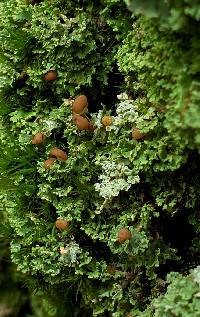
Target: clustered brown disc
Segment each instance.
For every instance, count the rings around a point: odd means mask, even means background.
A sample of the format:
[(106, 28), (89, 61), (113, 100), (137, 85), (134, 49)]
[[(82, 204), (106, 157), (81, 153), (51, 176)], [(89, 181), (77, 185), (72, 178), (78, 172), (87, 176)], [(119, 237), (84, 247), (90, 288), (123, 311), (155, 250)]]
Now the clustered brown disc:
[(50, 70), (45, 74), (44, 79), (46, 81), (53, 81), (57, 79), (57, 72), (54, 70)]
[(52, 148), (50, 152), (50, 158), (45, 161), (44, 164), (45, 169), (50, 169), (53, 165), (56, 160), (57, 159), (61, 161), (66, 161), (67, 159), (67, 155), (64, 151), (59, 149), (55, 147), (56, 148)]
[(86, 96), (84, 95), (80, 95), (76, 97), (72, 105), (73, 118), (72, 118), (78, 130), (83, 131), (94, 131), (95, 127), (85, 115), (85, 114), (88, 110), (88, 101)]
[(58, 230), (64, 230), (68, 228), (70, 223), (67, 221), (63, 219), (60, 219), (60, 218), (56, 220), (55, 225)]
[[(68, 158), (66, 153), (62, 150), (55, 147), (56, 148), (52, 148), (50, 152), (50, 158), (45, 161), (44, 162), (44, 168), (46, 169), (50, 169), (53, 165), (56, 159), (60, 160), (61, 161), (66, 161), (67, 159)], [(39, 144), (43, 143), (46, 138), (46, 135), (44, 133), (40, 132), (39, 132), (33, 137), (32, 142), (32, 144)]]
[(50, 169), (51, 167), (51, 165), (52, 167), (55, 161), (57, 159), (53, 157), (48, 159), (44, 162), (44, 165), (45, 169)]
[(46, 135), (41, 132), (37, 132), (39, 133), (36, 133), (32, 140), (32, 144), (35, 144), (33, 145), (38, 144), (39, 144), (43, 143), (46, 138)]
[[(55, 147), (51, 149), (50, 154), (50, 158), (45, 161), (44, 162), (44, 168), (46, 169), (50, 169), (53, 165), (56, 160), (57, 159), (61, 161), (66, 161), (68, 157), (67, 156), (67, 155), (63, 150), (59, 149), (56, 147)], [(46, 135), (41, 132), (39, 132), (33, 137), (32, 142), (32, 144), (39, 144), (43, 143), (46, 138)]]
[(123, 228), (119, 230), (118, 235), (118, 239), (119, 243), (122, 243), (126, 241), (126, 240), (130, 240), (132, 236), (130, 231), (128, 229), (124, 228)]
[(50, 152), (50, 158), (45, 161), (44, 164), (45, 169), (50, 169), (53, 165), (56, 160), (57, 159), (61, 161), (66, 161), (67, 159), (67, 155), (64, 151), (59, 149), (55, 147), (56, 148), (52, 148)]
[[(72, 104), (73, 116), (73, 121), (76, 125), (79, 130), (83, 130), (94, 131), (95, 127), (94, 126), (89, 120), (87, 117), (83, 116), (87, 110), (88, 103), (87, 98), (85, 95), (79, 95), (74, 101), (73, 106)], [(56, 147), (51, 149), (50, 154), (50, 158), (45, 161), (44, 164), (44, 168), (46, 169), (50, 169), (53, 165), (56, 159), (60, 160), (61, 161), (66, 161), (68, 157), (67, 158), (67, 154), (64, 151)], [(43, 143), (46, 137), (46, 135), (41, 132), (38, 132), (33, 138), (32, 140), (32, 144), (39, 144)], [(57, 72), (54, 70), (49, 70), (44, 77), (45, 82), (46, 81), (52, 81), (56, 79), (57, 79)]]
[(110, 116), (105, 115), (102, 119), (102, 123), (105, 127), (108, 126), (112, 124), (112, 117)]
[(132, 138), (135, 140), (139, 140), (143, 138), (144, 137), (144, 133), (141, 133), (139, 129), (135, 128), (133, 128), (132, 131)]
[(89, 130), (89, 120), (87, 118), (83, 117), (82, 116), (77, 114), (73, 114), (73, 121), (76, 125), (79, 130)]
[(59, 149), (55, 147), (56, 148), (52, 148), (50, 152), (50, 156), (53, 157), (54, 157), (59, 160), (63, 161), (67, 160), (67, 155), (64, 151)]
[(72, 109), (73, 113), (80, 114), (85, 114), (83, 113), (87, 112), (88, 102), (87, 97), (85, 95), (81, 95), (77, 97), (76, 97), (72, 105)]

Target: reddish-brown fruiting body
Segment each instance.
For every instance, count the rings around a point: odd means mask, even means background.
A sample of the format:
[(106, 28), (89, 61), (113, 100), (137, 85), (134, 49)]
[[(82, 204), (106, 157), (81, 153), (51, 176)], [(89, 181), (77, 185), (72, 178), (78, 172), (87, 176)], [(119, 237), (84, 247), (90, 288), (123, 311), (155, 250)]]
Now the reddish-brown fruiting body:
[(140, 130), (136, 128), (133, 128), (132, 133), (132, 137), (134, 140), (138, 140), (143, 138), (144, 136), (144, 134), (140, 132)]
[(55, 147), (56, 148), (51, 149), (50, 154), (51, 157), (54, 157), (58, 159), (59, 160), (63, 161), (67, 160), (67, 155), (64, 151), (59, 149)]
[(50, 70), (45, 74), (44, 79), (46, 81), (53, 81), (57, 79), (57, 72), (54, 70)]
[(72, 109), (73, 113), (79, 114), (83, 114), (83, 113), (87, 112), (88, 101), (86, 96), (85, 95), (81, 95), (77, 97), (76, 98), (73, 103), (72, 105)]
[(52, 168), (50, 167), (53, 166), (54, 163), (56, 159), (57, 158), (49, 158), (51, 159), (47, 159), (44, 163), (45, 170), (46, 169)]
[(46, 137), (43, 133), (39, 132), (37, 133), (36, 133), (32, 140), (32, 144), (35, 144), (33, 145), (38, 144), (39, 144), (43, 143), (46, 138)]
[(123, 228), (119, 230), (118, 235), (118, 239), (119, 243), (122, 243), (127, 240), (130, 240), (132, 236), (130, 231), (128, 229), (124, 228)]
[(90, 123), (87, 118), (82, 117), (81, 115), (75, 114), (73, 116), (73, 121), (76, 125), (79, 130), (90, 130)]
[(60, 230), (64, 230), (68, 228), (69, 226), (69, 222), (63, 219), (57, 219), (55, 223), (56, 228)]
[(102, 123), (104, 126), (108, 126), (112, 124), (112, 117), (110, 116), (104, 116), (102, 119)]

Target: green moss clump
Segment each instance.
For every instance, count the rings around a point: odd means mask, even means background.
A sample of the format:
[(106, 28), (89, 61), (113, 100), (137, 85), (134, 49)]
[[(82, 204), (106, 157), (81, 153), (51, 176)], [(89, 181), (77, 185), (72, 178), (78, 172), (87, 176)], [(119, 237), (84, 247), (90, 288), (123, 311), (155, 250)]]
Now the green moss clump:
[[(200, 230), (199, 215), (200, 188), (199, 147), (200, 143), (199, 100), (199, 5), (192, 0), (180, 6), (177, 0), (167, 5), (167, 11), (163, 10), (165, 2), (135, 1), (126, 1), (134, 14), (129, 11), (124, 3), (118, 0), (92, 1), (75, 1), (46, 0), (33, 4), (23, 0), (0, 1), (0, 38), (1, 42), (0, 61), (0, 145), (1, 151), (0, 170), (1, 182), (0, 187), (1, 207), (11, 229), (9, 246), (12, 260), (29, 287), (37, 295), (32, 297), (33, 313), (38, 317), (45, 311), (48, 316), (104, 316), (122, 317), (130, 313), (134, 316), (175, 316), (198, 314), (198, 286), (188, 271), (197, 266), (199, 249), (198, 236)], [(73, 121), (72, 104), (77, 95), (85, 94), (88, 100), (88, 113), (80, 113), (91, 125), (86, 131), (78, 130)], [(45, 164), (51, 155), (52, 148), (62, 149), (68, 160), (55, 160), (45, 170)], [(56, 230), (55, 221), (60, 218), (70, 223), (68, 230)], [(125, 227), (130, 234), (123, 244), (118, 242), (118, 232)], [(39, 132), (45, 135), (43, 142), (31, 142)], [(101, 119), (106, 116), (113, 118), (109, 125), (103, 125)], [(41, 313), (37, 309), (38, 297), (41, 296)], [(166, 276), (170, 272), (170, 284), (166, 289)], [(115, 267), (115, 274), (109, 274), (108, 267)], [(140, 131), (140, 137), (133, 137), (133, 131)], [(180, 285), (184, 286), (176, 296)]]

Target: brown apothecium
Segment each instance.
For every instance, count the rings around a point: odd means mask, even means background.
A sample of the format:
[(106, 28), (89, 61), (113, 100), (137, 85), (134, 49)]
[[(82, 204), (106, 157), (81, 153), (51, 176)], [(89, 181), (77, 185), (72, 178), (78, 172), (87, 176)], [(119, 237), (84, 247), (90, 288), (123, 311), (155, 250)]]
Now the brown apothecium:
[(63, 161), (67, 160), (67, 155), (64, 151), (59, 149), (55, 147), (56, 148), (52, 148), (50, 152), (50, 156), (53, 157), (57, 158), (59, 160)]
[(74, 114), (73, 117), (73, 121), (76, 125), (79, 130), (90, 130), (90, 123), (88, 119), (77, 114)]
[(79, 114), (83, 114), (83, 113), (87, 112), (88, 101), (86, 96), (84, 95), (78, 95), (80, 96), (76, 97), (72, 105), (72, 109), (73, 113)]
[(57, 158), (49, 158), (51, 159), (47, 159), (44, 163), (45, 170), (46, 169), (50, 169), (53, 165), (56, 159)]
[(127, 240), (130, 240), (132, 236), (130, 231), (128, 229), (124, 228), (123, 228), (119, 230), (118, 235), (118, 239), (119, 243), (122, 243)]
[(57, 72), (54, 70), (50, 70), (45, 74), (44, 79), (46, 81), (53, 81), (57, 79)]
[(68, 228), (69, 226), (69, 222), (63, 219), (60, 219), (60, 218), (56, 220), (55, 224), (56, 228), (60, 230), (64, 230)]
[(139, 129), (135, 128), (133, 128), (132, 131), (132, 138), (135, 140), (139, 140), (143, 138), (145, 134), (140, 131)]
[(33, 145), (38, 144), (39, 144), (43, 143), (46, 138), (46, 135), (41, 132), (37, 132), (39, 133), (36, 133), (32, 140), (32, 144), (35, 144)]

